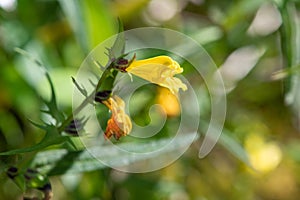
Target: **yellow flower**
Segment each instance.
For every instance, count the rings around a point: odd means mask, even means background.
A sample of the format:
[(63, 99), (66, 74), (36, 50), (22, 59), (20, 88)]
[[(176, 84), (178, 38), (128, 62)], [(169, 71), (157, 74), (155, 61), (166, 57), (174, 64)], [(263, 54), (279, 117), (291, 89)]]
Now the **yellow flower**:
[(180, 87), (183, 91), (187, 90), (187, 87), (179, 78), (173, 77), (175, 74), (179, 74), (183, 72), (183, 70), (178, 63), (167, 56), (158, 56), (156, 57), (155, 57), (143, 60), (133, 60), (130, 64), (126, 69), (126, 71), (130, 73), (140, 77), (151, 82), (167, 88), (170, 89), (171, 92), (176, 95), (178, 92)]
[(103, 102), (111, 111), (112, 113), (111, 118), (108, 120), (106, 129), (105, 133), (105, 137), (108, 139), (112, 136), (113, 136), (118, 140), (120, 137), (125, 136), (129, 134), (132, 128), (132, 124), (129, 116), (125, 113), (124, 108), (125, 110), (125, 104), (123, 100), (119, 97), (115, 95), (113, 95), (113, 96)]

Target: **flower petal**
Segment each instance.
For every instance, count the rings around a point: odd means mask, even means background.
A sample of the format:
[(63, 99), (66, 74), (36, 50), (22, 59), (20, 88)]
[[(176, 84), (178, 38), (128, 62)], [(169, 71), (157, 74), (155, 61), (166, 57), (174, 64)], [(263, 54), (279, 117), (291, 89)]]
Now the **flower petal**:
[(175, 77), (172, 77), (175, 75), (183, 72), (183, 70), (178, 63), (167, 56), (157, 56), (157, 57), (141, 60), (133, 61), (126, 70), (128, 72), (151, 82), (170, 89), (170, 90), (173, 94), (177, 94), (180, 88), (185, 91), (186, 89), (187, 91), (187, 86), (179, 79)]

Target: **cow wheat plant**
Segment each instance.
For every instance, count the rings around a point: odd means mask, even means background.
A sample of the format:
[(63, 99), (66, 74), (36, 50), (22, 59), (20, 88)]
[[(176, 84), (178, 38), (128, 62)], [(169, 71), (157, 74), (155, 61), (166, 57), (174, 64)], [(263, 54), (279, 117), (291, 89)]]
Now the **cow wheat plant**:
[[(298, 0), (245, 0), (229, 1), (179, 0), (103, 1), (88, 0), (82, 1), (42, 1), (0, 0), (0, 155), (0, 199), (54, 200), (59, 199), (267, 199), (297, 199), (300, 195), (300, 156), (299, 128), (300, 98), (299, 85), (300, 53), (300, 4)], [(120, 20), (117, 26), (116, 16), (124, 21), (124, 27)]]
[[(124, 36), (120, 32), (113, 46), (107, 49), (108, 62), (104, 67), (97, 61), (93, 62), (99, 68), (99, 77), (97, 83), (90, 82), (94, 89), (89, 95), (87, 90), (78, 83), (74, 77), (71, 77), (75, 87), (85, 98), (78, 107), (74, 108), (72, 113), (67, 114), (58, 107), (55, 91), (55, 86), (43, 63), (36, 59), (28, 52), (18, 48), (14, 50), (31, 60), (43, 69), (51, 90), (51, 96), (50, 101), (44, 100), (45, 108), (40, 111), (50, 116), (55, 121), (51, 122), (44, 121), (42, 124), (29, 120), (30, 123), (44, 131), (45, 135), (41, 141), (34, 145), (29, 147), (12, 150), (0, 153), (1, 156), (14, 156), (27, 153), (41, 151), (49, 147), (58, 146), (64, 147), (68, 155), (75, 155), (84, 152), (84, 147), (80, 147), (74, 142), (74, 138), (79, 137), (85, 137), (89, 134), (85, 132), (85, 124), (89, 119), (84, 117), (76, 119), (76, 115), (81, 112), (84, 107), (91, 104), (96, 107), (107, 107), (106, 111), (110, 113), (110, 117), (106, 122), (106, 129), (102, 132), (104, 140), (113, 140), (117, 142), (130, 133), (132, 129), (132, 123), (130, 117), (125, 111), (125, 102), (117, 95), (113, 91), (113, 83), (118, 73), (126, 73), (130, 76), (137, 76), (150, 82), (156, 84), (169, 90), (171, 96), (177, 97), (180, 89), (184, 91), (187, 90), (187, 86), (178, 78), (173, 76), (184, 71), (177, 62), (168, 56), (162, 55), (142, 60), (136, 60), (136, 54), (128, 58), (128, 54), (124, 51), (125, 47)], [(73, 166), (72, 161), (64, 157), (52, 163), (51, 156), (57, 156), (57, 151), (51, 150), (44, 155), (51, 158), (43, 164), (39, 159), (44, 153), (35, 154), (32, 158), (25, 161), (18, 158), (14, 166), (7, 166), (6, 175), (10, 178), (25, 192), (31, 189), (35, 189), (42, 192), (40, 198), (49, 200), (53, 195), (51, 188), (51, 184), (48, 177), (50, 175), (57, 175), (66, 171)], [(99, 164), (95, 169), (104, 167)], [(67, 163), (62, 167), (61, 162)], [(105, 82), (109, 79), (110, 84)], [(106, 89), (102, 89), (104, 84)], [(90, 155), (89, 159), (93, 159)]]

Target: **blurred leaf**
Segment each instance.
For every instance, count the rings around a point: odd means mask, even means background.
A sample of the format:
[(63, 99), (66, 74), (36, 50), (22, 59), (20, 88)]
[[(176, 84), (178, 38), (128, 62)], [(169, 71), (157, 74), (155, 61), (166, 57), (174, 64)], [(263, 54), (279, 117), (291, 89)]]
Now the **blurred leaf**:
[(288, 156), (289, 156), (295, 161), (300, 163), (300, 145), (299, 141), (293, 141), (291, 142), (285, 146), (285, 151), (286, 151)]
[(63, 114), (60, 110), (57, 105), (56, 96), (53, 83), (51, 78), (49, 74), (46, 70), (46, 68), (43, 64), (42, 62), (35, 58), (28, 52), (22, 49), (18, 48), (17, 48), (14, 50), (24, 56), (25, 56), (29, 59), (34, 63), (43, 69), (47, 80), (50, 86), (51, 95), (50, 96), (50, 101), (49, 101), (44, 100), (44, 102), (47, 106), (48, 108), (49, 109), (43, 112), (50, 114), (56, 121), (56, 125), (57, 124), (61, 123), (64, 119), (64, 115)]
[(4, 49), (8, 52), (12, 52), (14, 48), (14, 47), (23, 45), (26, 40), (27, 40), (29, 36), (24, 27), (24, 24), (23, 24), (18, 21), (1, 21), (1, 42)]
[[(65, 174), (72, 173), (77, 173), (95, 170), (104, 168), (108, 167), (102, 163), (107, 163), (112, 164), (115, 166), (126, 166), (136, 162), (151, 159), (155, 159), (162, 154), (165, 154), (169, 152), (175, 151), (181, 147), (185, 147), (193, 142), (195, 138), (195, 134), (186, 134), (185, 136), (181, 136), (175, 139), (174, 138), (157, 140), (146, 143), (125, 143), (118, 145), (118, 148), (136, 152), (152, 152), (151, 154), (143, 155), (136, 154), (135, 156), (129, 155), (127, 154), (125, 155), (116, 150), (116, 146), (97, 146), (93, 147), (88, 150), (73, 152), (69, 152), (64, 149), (51, 150), (38, 153), (32, 162), (31, 166), (46, 174), (53, 175)], [(163, 147), (165, 148), (161, 151), (155, 152), (158, 148), (159, 149)], [(172, 141), (174, 145), (166, 145)], [(92, 156), (90, 152), (94, 152)]]
[(137, 12), (144, 7), (151, 1), (149, 0), (124, 0), (120, 1), (112, 1), (112, 10), (114, 13), (114, 14), (118, 16), (122, 19), (127, 20), (132, 17), (136, 17)]
[(26, 184), (25, 177), (23, 176), (18, 176), (13, 180), (16, 184), (21, 190), (23, 192), (27, 191), (26, 190)]
[[(283, 68), (290, 68), (292, 65), (292, 52), (291, 54), (292, 48), (292, 40), (291, 40), (293, 28), (292, 29), (293, 23), (291, 13), (288, 9), (288, 5), (287, 1), (283, 1), (278, 5), (281, 16), (283, 22), (279, 30), (280, 36), (280, 41), (282, 56)], [(289, 92), (291, 85), (291, 79), (289, 76), (284, 82), (284, 86), (285, 92)]]
[(231, 91), (235, 88), (237, 83), (245, 77), (246, 77), (249, 72), (255, 67), (258, 61), (264, 53), (266, 49), (260, 49), (253, 46), (245, 46), (247, 47), (243, 47), (236, 50), (228, 56), (225, 62), (220, 66), (219, 71), (221, 74), (225, 84), (226, 92), (230, 92)]
[(245, 21), (244, 21), (249, 15), (253, 15), (255, 12), (265, 0), (254, 0), (250, 1), (246, 0), (240, 0), (242, 1), (238, 1), (235, 3), (231, 4), (232, 6), (228, 12), (227, 10), (228, 15), (223, 19), (223, 25), (225, 29), (231, 29), (235, 26), (240, 23), (245, 23)]
[(251, 166), (248, 155), (245, 149), (241, 146), (239, 142), (234, 139), (231, 135), (233, 134), (231, 132), (230, 134), (227, 130), (223, 130), (223, 131), (219, 139), (219, 143), (230, 152), (237, 158), (246, 164), (246, 165)]
[(84, 1), (74, 0), (69, 1), (59, 0), (62, 8), (75, 34), (75, 36), (81, 45), (83, 49), (86, 54), (100, 43), (105, 40), (116, 32), (116, 28), (115, 23), (111, 23), (114, 21), (110, 11), (108, 2), (101, 0), (100, 1), (88, 0)]
[[(221, 145), (233, 155), (241, 161), (245, 163), (246, 165), (251, 166), (248, 155), (246, 151), (240, 144), (240, 143), (233, 138), (233, 133), (232, 133), (227, 130), (223, 128), (222, 134), (220, 136), (218, 140), (218, 143)], [(207, 122), (203, 122), (202, 120), (200, 127), (202, 132), (206, 132), (208, 126)], [(209, 137), (210, 135), (212, 136), (216, 134), (214, 133), (208, 133), (206, 134), (211, 134), (207, 136)]]
[(123, 55), (124, 55), (125, 47), (125, 38), (123, 24), (119, 19), (119, 28), (117, 37), (113, 45), (110, 50), (110, 56), (109, 54), (110, 59), (114, 58), (118, 58)]
[[(101, 0), (96, 1), (94, 0), (84, 0), (86, 1), (81, 1), (82, 5), (82, 9), (84, 20), (86, 26), (85, 27), (84, 33), (88, 39), (88, 44), (89, 50), (93, 49), (95, 47), (100, 43), (109, 37), (116, 33), (116, 21), (114, 24), (114, 19), (112, 16), (110, 10), (111, 12), (110, 6), (107, 1)], [(69, 5), (69, 0), (68, 3)]]
[(63, 0), (59, 0), (59, 1), (64, 12), (75, 34), (75, 36), (78, 41), (82, 47), (85, 52), (88, 52), (89, 48), (88, 41), (88, 37), (86, 33), (86, 29), (83, 10), (82, 9), (81, 1), (77, 0), (71, 0), (67, 1)]
[(247, 33), (252, 36), (265, 36), (270, 34), (274, 32), (279, 29), (279, 28), (282, 24), (281, 16), (279, 11), (276, 7), (273, 2), (268, 2), (268, 0), (265, 4), (264, 2), (257, 11), (255, 16), (251, 24), (248, 29)]
[[(285, 98), (286, 103), (292, 106), (292, 108), (298, 120), (300, 119), (300, 89), (299, 91), (300, 85), (300, 76), (297, 72), (299, 71), (300, 59), (300, 18), (297, 13), (294, 3), (289, 3), (281, 9), (285, 26), (281, 28), (281, 36), (282, 50), (284, 58), (285, 63), (284, 70), (291, 71), (291, 76), (288, 76), (285, 82), (286, 95)], [(299, 126), (299, 122), (297, 125)]]
[(211, 26), (203, 28), (195, 30), (194, 30), (191, 36), (191, 37), (197, 41), (202, 45), (205, 45), (218, 40), (223, 36), (223, 32), (222, 32), (221, 28), (220, 28), (216, 26)]

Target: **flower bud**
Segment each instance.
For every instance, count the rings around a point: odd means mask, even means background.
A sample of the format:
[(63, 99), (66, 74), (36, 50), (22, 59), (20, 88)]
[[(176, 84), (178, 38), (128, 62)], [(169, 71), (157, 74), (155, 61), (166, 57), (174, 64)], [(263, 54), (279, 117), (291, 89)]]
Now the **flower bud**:
[(64, 131), (72, 136), (79, 136), (78, 132), (82, 130), (83, 130), (84, 123), (82, 123), (82, 121), (77, 119), (73, 119), (75, 120), (72, 120), (68, 126), (66, 127)]
[(18, 174), (18, 169), (15, 167), (12, 167), (8, 168), (6, 173), (9, 178), (14, 179)]
[(115, 68), (122, 72), (126, 72), (126, 68), (129, 66), (129, 62), (128, 60), (123, 58), (120, 58), (116, 60), (114, 64), (114, 68)]
[(95, 101), (101, 103), (105, 100), (106, 100), (111, 96), (111, 92), (113, 91), (110, 90), (103, 90), (105, 91), (100, 91), (96, 93), (95, 97)]

